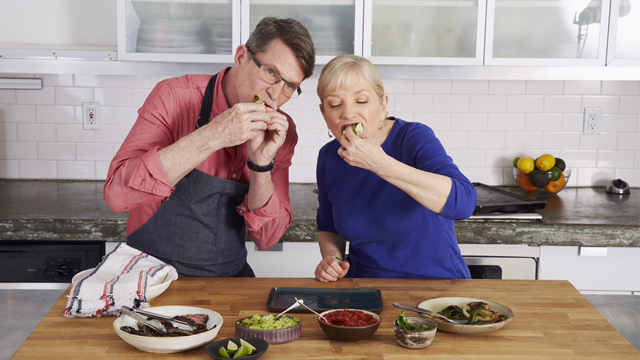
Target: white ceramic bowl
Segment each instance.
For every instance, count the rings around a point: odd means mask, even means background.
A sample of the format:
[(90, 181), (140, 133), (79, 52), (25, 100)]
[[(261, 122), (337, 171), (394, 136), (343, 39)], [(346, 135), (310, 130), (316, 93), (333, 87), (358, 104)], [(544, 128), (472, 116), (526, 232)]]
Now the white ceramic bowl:
[(507, 307), (501, 304), (489, 301), (474, 298), (462, 297), (442, 297), (423, 301), (416, 306), (436, 313), (451, 305), (456, 305), (461, 307), (471, 302), (483, 302), (488, 304), (490, 309), (497, 312), (502, 315), (506, 315), (507, 319), (503, 321), (491, 324), (473, 325), (448, 323), (444, 320), (437, 317), (432, 317), (428, 315), (422, 315), (436, 322), (438, 329), (446, 332), (460, 334), (479, 334), (493, 332), (503, 327), (513, 319), (514, 315), (513, 311)]
[(204, 332), (194, 335), (175, 337), (150, 337), (130, 334), (119, 329), (123, 326), (130, 326), (137, 327), (137, 322), (128, 316), (124, 315), (117, 318), (113, 324), (115, 330), (119, 337), (136, 348), (145, 352), (158, 353), (174, 353), (199, 347), (205, 345), (216, 337), (223, 323), (223, 319), (221, 315), (214, 311), (202, 308), (185, 306), (161, 306), (144, 309), (147, 311), (169, 316), (171, 317), (179, 315), (198, 314), (206, 314), (210, 317), (207, 326), (208, 330)]
[[(146, 297), (147, 295), (147, 301), (148, 301), (162, 294), (169, 286), (173, 280), (173, 279), (170, 273), (167, 274), (160, 284), (148, 286)], [(72, 283), (77, 282), (85, 278), (91, 274), (96, 268), (92, 268), (80, 272), (75, 275), (72, 279)]]

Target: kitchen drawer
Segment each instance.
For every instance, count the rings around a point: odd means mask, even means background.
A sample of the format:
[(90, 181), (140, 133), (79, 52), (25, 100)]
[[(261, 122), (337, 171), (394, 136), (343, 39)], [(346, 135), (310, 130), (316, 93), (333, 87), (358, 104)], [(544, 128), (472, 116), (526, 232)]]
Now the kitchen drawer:
[(633, 292), (640, 291), (640, 248), (604, 247), (599, 248), (595, 247), (544, 246), (543, 246), (542, 245), (539, 266), (539, 280), (568, 280), (580, 291), (608, 291)]

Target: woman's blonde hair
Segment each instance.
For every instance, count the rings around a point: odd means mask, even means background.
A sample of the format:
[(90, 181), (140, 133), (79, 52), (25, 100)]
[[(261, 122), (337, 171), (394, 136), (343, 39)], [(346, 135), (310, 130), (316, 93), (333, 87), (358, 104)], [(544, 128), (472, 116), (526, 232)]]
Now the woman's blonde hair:
[(354, 81), (358, 81), (365, 85), (370, 85), (374, 90), (381, 102), (385, 93), (382, 79), (378, 71), (375, 67), (369, 60), (359, 56), (348, 54), (337, 56), (325, 65), (318, 80), (317, 93), (322, 103), (326, 95), (327, 95), (338, 89), (345, 88)]

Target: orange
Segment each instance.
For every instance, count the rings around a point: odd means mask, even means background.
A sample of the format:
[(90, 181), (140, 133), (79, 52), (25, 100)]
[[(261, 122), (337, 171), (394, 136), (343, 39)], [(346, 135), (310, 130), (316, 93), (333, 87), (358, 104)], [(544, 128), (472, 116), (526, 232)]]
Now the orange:
[(530, 183), (528, 174), (524, 174), (520, 173), (517, 178), (517, 181), (520, 187), (527, 191), (534, 191), (538, 189), (538, 188)]
[(543, 188), (546, 192), (554, 194), (560, 191), (565, 186), (566, 182), (565, 176), (561, 172), (561, 175), (559, 179), (555, 181), (550, 181), (548, 185)]

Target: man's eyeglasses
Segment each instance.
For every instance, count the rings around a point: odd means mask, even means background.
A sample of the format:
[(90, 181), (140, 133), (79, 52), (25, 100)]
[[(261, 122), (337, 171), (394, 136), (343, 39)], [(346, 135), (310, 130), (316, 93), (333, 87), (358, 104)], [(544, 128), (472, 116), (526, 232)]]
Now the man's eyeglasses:
[(301, 88), (297, 85), (286, 80), (282, 78), (278, 72), (260, 63), (255, 56), (251, 49), (248, 46), (247, 49), (254, 63), (258, 66), (259, 70), (259, 74), (262, 79), (272, 85), (279, 83), (281, 81), (284, 83), (283, 88), (283, 92), (287, 97), (294, 98), (298, 97), (302, 93)]

